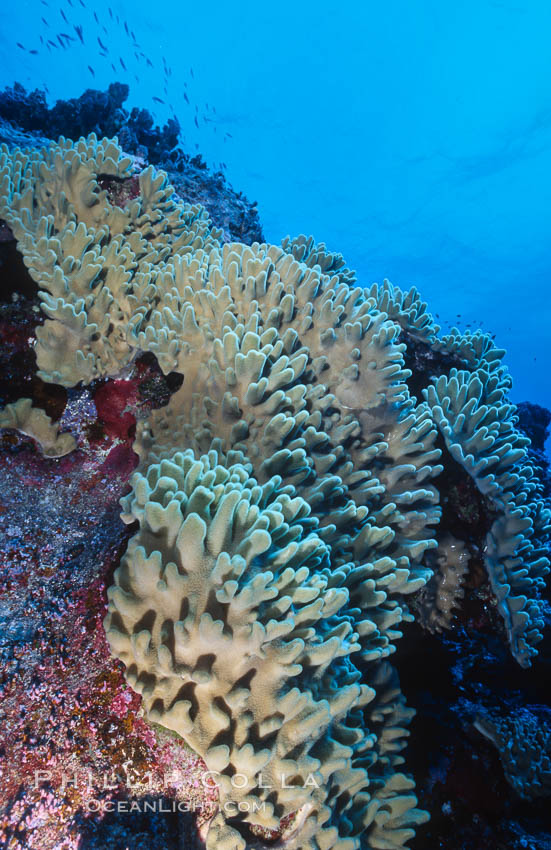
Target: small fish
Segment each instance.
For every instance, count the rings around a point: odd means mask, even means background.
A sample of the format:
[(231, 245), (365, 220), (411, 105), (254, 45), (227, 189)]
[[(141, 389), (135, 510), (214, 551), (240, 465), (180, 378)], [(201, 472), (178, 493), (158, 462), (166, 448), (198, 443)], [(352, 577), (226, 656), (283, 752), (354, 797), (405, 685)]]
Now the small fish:
[(198, 129), (199, 127), (198, 121), (196, 116), (195, 115), (194, 120), (195, 124)]
[(50, 40), (48, 40), (47, 44), (50, 45), (55, 48), (58, 49), (58, 45), (54, 42)]
[(60, 35), (64, 38), (70, 41), (75, 41), (75, 39), (71, 36), (66, 33), (62, 33), (58, 34)]
[(43, 16), (41, 19), (45, 26), (49, 28), (49, 23), (47, 21)]
[(26, 49), (21, 43), (18, 42), (16, 43), (19, 48), (23, 50), (27, 50)]
[(94, 18), (97, 24), (99, 25), (99, 20), (96, 12), (94, 10)]
[(127, 35), (129, 35), (129, 30), (128, 25), (126, 21), (124, 21), (124, 27)]
[(69, 24), (69, 22), (63, 10), (64, 9), (60, 9), (60, 13), (62, 17), (67, 24)]
[(184, 97), (185, 101), (189, 104), (190, 102), (189, 98), (187, 94), (187, 93), (184, 92)]
[(81, 43), (84, 45), (83, 33), (83, 29), (81, 25), (74, 25), (74, 29)]
[(152, 68), (154, 67), (153, 64), (149, 58), (146, 58), (146, 63)]
[(79, 0), (80, 4), (83, 8), (86, 8), (84, 1), (85, 0)]
[(190, 73), (192, 78), (194, 78), (194, 74), (193, 69), (194, 68), (190, 67)]
[(233, 138), (232, 134), (231, 134), (228, 132), (227, 131), (225, 135), (230, 138)]
[(112, 20), (114, 18), (113, 13), (111, 7), (108, 8), (109, 14)]
[(72, 8), (73, 8), (73, 5), (72, 0), (67, 0), (67, 1)]
[(40, 36), (40, 41), (43, 46), (44, 44), (44, 40), (43, 36)]
[(117, 70), (114, 64), (112, 63), (111, 62), (111, 66), (114, 72), (117, 73)]
[(104, 45), (99, 36), (97, 36), (97, 40), (99, 45), (101, 49), (107, 53), (108, 51), (106, 46)]
[(156, 96), (151, 97), (154, 101), (164, 105), (165, 103), (165, 101), (160, 98)]
[(95, 78), (95, 73), (93, 68), (89, 65), (88, 64), (88, 69), (94, 78)]
[(127, 71), (127, 69), (124, 62), (123, 62), (122, 58), (119, 57), (119, 60), (120, 64), (125, 71)]
[(28, 52), (33, 55), (38, 55), (38, 50), (32, 49), (33, 50), (29, 50)]

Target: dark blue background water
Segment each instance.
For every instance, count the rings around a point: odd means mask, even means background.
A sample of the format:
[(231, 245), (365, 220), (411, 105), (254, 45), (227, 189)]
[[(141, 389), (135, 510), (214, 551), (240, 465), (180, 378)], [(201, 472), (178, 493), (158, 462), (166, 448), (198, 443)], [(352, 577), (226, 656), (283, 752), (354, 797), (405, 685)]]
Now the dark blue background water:
[[(47, 86), (51, 102), (121, 79), (131, 85), (130, 105), (148, 106), (162, 123), (174, 111), (180, 120), (187, 149), (199, 149), (210, 164), (226, 163), (229, 182), (258, 202), (266, 236), (272, 242), (304, 231), (343, 253), (365, 286), (388, 277), (401, 288), (416, 285), (444, 326), (482, 327), (497, 335), (497, 342), (505, 347), (515, 380), (514, 396), (551, 406), (551, 382), (549, 378), (551, 153), (551, 4), (542, 0), (498, 0), (354, 2), (213, 2), (175, 3), (115, 2), (110, 6), (78, 0), (29, 0), (2, 12), (0, 86), (19, 80), (28, 87)], [(61, 31), (75, 37), (67, 51), (44, 46)], [(83, 26), (84, 47), (75, 36), (74, 25)], [(140, 45), (137, 57), (124, 21)], [(101, 57), (98, 36), (109, 51)], [(163, 57), (173, 74), (163, 71)]]

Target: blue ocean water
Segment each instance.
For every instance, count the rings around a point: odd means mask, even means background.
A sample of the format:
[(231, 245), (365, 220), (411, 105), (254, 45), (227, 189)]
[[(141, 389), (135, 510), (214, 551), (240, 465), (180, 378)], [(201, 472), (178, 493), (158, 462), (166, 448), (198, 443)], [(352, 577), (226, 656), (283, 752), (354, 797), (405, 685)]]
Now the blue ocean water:
[[(483, 327), (508, 351), (507, 361), (515, 379), (513, 398), (551, 406), (548, 347), (551, 316), (549, 214), (551, 206), (551, 5), (543, 0), (465, 0), (461, 4), (419, 0), (317, 2), (239, 3), (112, 2), (91, 4), (86, 0), (25, 0), (4, 11), (1, 33), (0, 87), (19, 81), (28, 88), (46, 87), (49, 102), (79, 96), (86, 87), (104, 88), (115, 79), (130, 84), (129, 106), (147, 107), (161, 124), (174, 112), (182, 125), (184, 149), (201, 152), (210, 165), (224, 164), (228, 181), (258, 203), (266, 238), (276, 243), (287, 234), (309, 233), (344, 255), (364, 286), (387, 277), (404, 289), (416, 285), (443, 327)], [(50, 46), (62, 32), (72, 35), (65, 49)]]

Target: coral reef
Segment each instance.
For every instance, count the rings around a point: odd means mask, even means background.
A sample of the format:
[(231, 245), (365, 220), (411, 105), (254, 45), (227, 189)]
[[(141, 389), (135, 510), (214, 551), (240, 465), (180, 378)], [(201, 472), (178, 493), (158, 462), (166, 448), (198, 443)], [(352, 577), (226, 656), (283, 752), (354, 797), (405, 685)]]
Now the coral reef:
[(177, 192), (191, 204), (200, 204), (206, 209), (214, 224), (222, 229), (227, 241), (238, 240), (247, 244), (263, 239), (256, 202), (250, 203), (241, 192), (235, 192), (226, 180), (222, 171), (211, 172), (200, 156), (187, 154), (179, 145), (180, 129), (177, 119), (171, 118), (164, 127), (159, 128), (148, 111), (134, 107), (130, 112), (123, 106), (129, 95), (129, 86), (115, 81), (104, 91), (88, 89), (80, 97), (64, 101), (59, 99), (53, 107), (48, 107), (45, 94), (42, 90), (27, 93), (24, 87), (17, 82), (0, 93), (0, 142), (23, 147), (39, 147), (61, 136), (76, 139), (94, 132), (99, 138), (117, 136), (123, 149), (143, 161), (164, 168)]
[[(549, 511), (544, 508), (539, 485), (532, 467), (527, 461), (526, 448), (528, 441), (515, 427), (516, 420), (514, 406), (507, 403), (506, 392), (508, 385), (499, 367), (486, 371), (486, 361), (476, 372), (451, 370), (449, 376), (440, 376), (425, 392), (436, 423), (454, 460), (466, 469), (475, 482), (478, 489), (491, 504), (497, 514), (487, 533), (484, 560), (500, 612), (504, 620), (512, 650), (519, 663), (527, 665), (533, 656), (544, 625), (541, 601), (533, 596), (535, 587), (543, 587), (549, 563), (544, 546), (538, 538), (538, 532), (542, 532), (547, 543), (549, 532)], [(493, 356), (492, 364), (499, 362)]]
[(132, 460), (123, 465), (132, 489), (122, 500), (126, 550), (112, 579), (105, 628), (113, 655), (124, 663), (126, 678), (152, 727), (171, 731), (197, 754), (216, 778), (219, 807), (208, 828), (207, 847), (233, 850), (278, 842), (290, 850), (390, 850), (405, 846), (428, 816), (417, 808), (412, 780), (401, 769), (412, 709), (406, 708), (390, 659), (404, 628), (416, 615), (431, 631), (449, 627), (473, 572), (495, 599), (514, 657), (525, 667), (535, 657), (546, 609), (541, 597), (548, 565), (549, 515), (507, 392), (511, 382), (501, 362), (503, 352), (483, 333), (442, 336), (415, 289), (405, 293), (388, 283), (362, 290), (341, 257), (305, 236), (277, 245), (226, 243), (201, 207), (178, 200), (166, 176), (125, 156), (114, 141), (90, 136), (75, 143), (63, 139), (41, 150), (0, 151), (0, 213), (37, 288), (45, 321), (37, 323), (34, 349), (41, 382), (84, 394), (91, 385), (98, 400), (109, 385), (121, 391), (150, 360), (158, 364), (166, 405), (131, 416), (125, 404), (116, 404), (104, 423), (138, 454), (139, 466), (129, 480)]
[(540, 796), (551, 796), (551, 711), (525, 707), (513, 715), (504, 717), (490, 715), (487, 713), (478, 715), (475, 720), (474, 727), (497, 747), (507, 780), (521, 798), (528, 799)]

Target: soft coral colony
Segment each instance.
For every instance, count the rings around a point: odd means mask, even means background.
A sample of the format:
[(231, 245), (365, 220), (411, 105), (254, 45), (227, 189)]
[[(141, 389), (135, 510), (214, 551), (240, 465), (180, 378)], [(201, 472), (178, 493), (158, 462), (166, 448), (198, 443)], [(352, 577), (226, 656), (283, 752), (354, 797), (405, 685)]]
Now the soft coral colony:
[[(122, 520), (137, 525), (110, 588), (105, 630), (114, 656), (124, 663), (128, 682), (142, 697), (147, 719), (180, 735), (204, 760), (219, 786), (220, 805), (207, 834), (207, 847), (229, 850), (261, 845), (263, 835), (278, 835), (283, 847), (310, 850), (404, 847), (428, 814), (418, 809), (412, 779), (401, 771), (410, 715), (390, 660), (402, 627), (416, 613), (434, 629), (448, 626), (471, 560), (483, 561), (514, 657), (525, 667), (535, 654), (543, 623), (540, 593), (549, 564), (545, 552), (551, 523), (508, 397), (510, 382), (499, 348), (483, 333), (441, 335), (415, 290), (405, 293), (387, 283), (362, 289), (340, 256), (302, 236), (279, 245), (224, 243), (203, 209), (178, 200), (164, 174), (150, 167), (139, 173), (114, 141), (91, 136), (75, 143), (65, 140), (42, 150), (1, 150), (0, 217), (9, 225), (32, 278), (37, 283), (46, 320), (37, 330), (36, 358), (42, 380), (71, 387), (125, 374), (138, 354), (153, 353), (165, 375), (176, 372), (185, 378), (166, 406), (139, 422), (134, 447), (140, 461), (123, 504)], [(451, 468), (475, 486), (486, 515), (483, 545), (476, 545), (463, 527), (444, 521), (446, 477)], [(27, 400), (23, 416), (14, 409), (3, 423), (17, 427), (32, 414)]]

